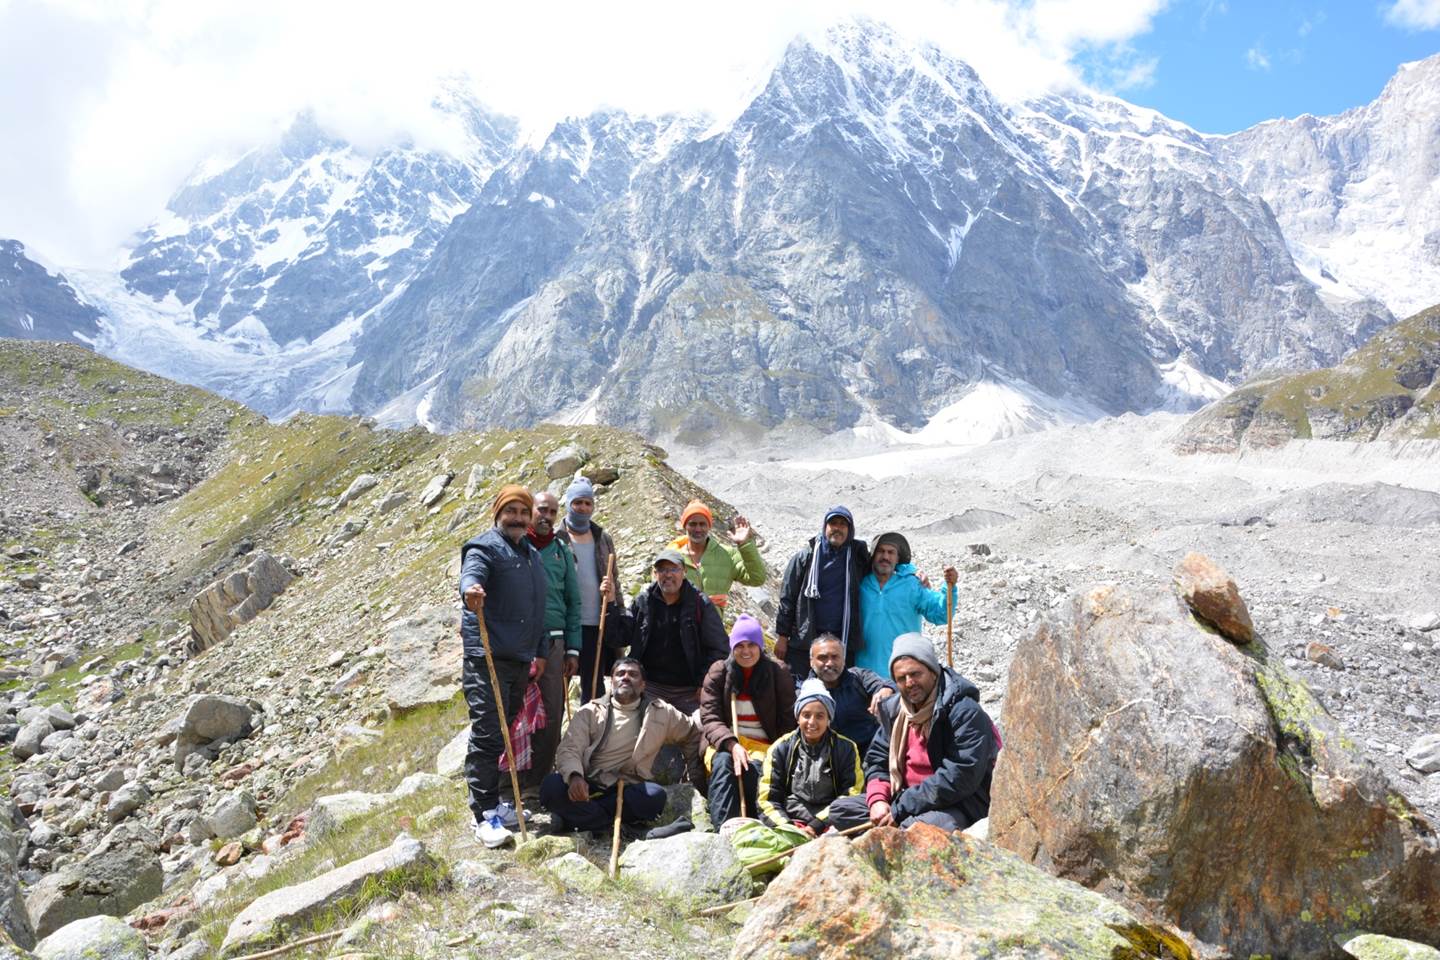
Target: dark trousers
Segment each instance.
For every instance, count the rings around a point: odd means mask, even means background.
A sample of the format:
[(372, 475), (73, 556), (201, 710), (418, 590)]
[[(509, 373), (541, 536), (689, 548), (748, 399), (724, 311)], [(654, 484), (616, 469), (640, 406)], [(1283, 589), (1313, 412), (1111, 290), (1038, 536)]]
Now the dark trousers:
[(538, 683), (547, 719), (544, 727), (534, 732), (531, 739), (532, 760), (531, 767), (522, 774), (522, 788), (536, 787), (552, 769), (561, 734), (561, 727), (564, 720), (564, 699), (566, 686), (563, 673), (566, 656), (563, 638), (554, 638), (549, 641), (546, 668)]
[[(469, 805), (477, 823), (482, 821), (484, 811), (495, 807), (499, 800), (499, 758), (504, 754), (504, 743), (496, 697), (484, 656), (466, 656), (463, 661), (462, 684), (471, 723), (471, 731), (465, 763), (465, 774), (469, 790)], [(528, 679), (529, 663), (496, 659), (494, 664), (499, 682), (499, 693), (507, 722), (511, 722), (522, 705)]]
[[(599, 693), (591, 689), (591, 680), (594, 670), (596, 651), (599, 645), (598, 641), (599, 627), (592, 625), (582, 625), (582, 645), (580, 656), (581, 703), (586, 703), (602, 694), (605, 688), (605, 680), (616, 657), (615, 650), (608, 648), (600, 651)], [(608, 635), (613, 624), (607, 624)]]
[[(928, 810), (906, 818), (897, 825), (903, 828), (922, 822), (933, 825), (950, 832), (964, 829), (978, 820), (959, 807)], [(868, 807), (864, 794), (839, 798), (830, 807), (829, 819), (836, 829), (844, 829), (868, 821)]]
[[(540, 786), (540, 802), (547, 811), (560, 817), (568, 828), (583, 831), (604, 831), (613, 828), (617, 793), (615, 786), (601, 789), (590, 783), (590, 799), (579, 803), (569, 800), (567, 783), (560, 773), (552, 773), (545, 777)], [(622, 819), (623, 824), (637, 824), (651, 821), (663, 814), (668, 798), (663, 788), (654, 782), (626, 783)]]
[(734, 773), (733, 762), (728, 752), (721, 751), (714, 754), (709, 782), (708, 801), (708, 811), (713, 826), (717, 829), (728, 820), (740, 816), (740, 791), (743, 787), (747, 816), (759, 819), (757, 796), (761, 765), (758, 761), (752, 760), (743, 775), (743, 785), (738, 784)]

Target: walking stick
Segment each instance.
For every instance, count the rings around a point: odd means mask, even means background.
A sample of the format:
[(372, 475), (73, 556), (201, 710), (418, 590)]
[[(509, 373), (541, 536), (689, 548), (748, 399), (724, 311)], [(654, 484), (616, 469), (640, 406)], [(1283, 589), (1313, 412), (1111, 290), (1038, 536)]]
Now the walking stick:
[[(592, 698), (599, 696), (598, 690), (600, 666), (605, 631), (606, 613), (609, 603), (605, 602), (602, 595), (602, 603), (600, 613), (597, 638), (592, 669)], [(608, 571), (613, 587), (619, 588), (615, 581), (615, 556), (613, 551), (609, 557)]]
[[(737, 779), (737, 786), (739, 794), (740, 815), (743, 819), (748, 816), (744, 787), (744, 777), (743, 773)], [(732, 694), (730, 699), (732, 726), (732, 732), (739, 743), (737, 696)]]
[(947, 665), (952, 671), (954, 667), (953, 658), (953, 592), (948, 581), (945, 588), (946, 596), (947, 622)]
[(519, 824), (522, 843), (528, 840), (525, 818), (525, 814), (512, 742), (497, 673), (494, 664), (482, 609), (476, 616), (492, 687), (499, 718)]
[(613, 828), (612, 849), (609, 864), (609, 875), (614, 880), (618, 875), (618, 861), (620, 852), (621, 830), (623, 806), (623, 800), (625, 783), (623, 778), (617, 781), (617, 797)]

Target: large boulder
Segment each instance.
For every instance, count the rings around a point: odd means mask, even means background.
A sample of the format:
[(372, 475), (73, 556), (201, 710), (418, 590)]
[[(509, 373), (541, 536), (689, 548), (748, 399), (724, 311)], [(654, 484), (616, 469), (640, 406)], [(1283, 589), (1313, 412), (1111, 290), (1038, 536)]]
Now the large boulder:
[(387, 661), (386, 690), (387, 701), (392, 711), (403, 712), (429, 704), (447, 702), (459, 692), (463, 653), (458, 638), (460, 615), (459, 610), (448, 606), (434, 606), (422, 610), (400, 621), (391, 628), (386, 638), (385, 649)]
[(626, 848), (619, 860), (620, 876), (629, 878), (649, 892), (677, 899), (696, 907), (721, 904), (745, 898), (751, 889), (751, 877), (737, 859), (729, 841), (717, 834), (696, 832), (655, 840), (633, 842)]
[(216, 694), (203, 694), (191, 698), (175, 729), (174, 758), (177, 769), (183, 771), (185, 761), (191, 754), (204, 747), (230, 742), (250, 736), (256, 726), (255, 712), (247, 700)]
[(242, 836), (256, 827), (258, 821), (256, 800), (247, 790), (237, 790), (227, 795), (220, 800), (206, 817), (206, 825), (211, 835), (223, 840), (227, 840)]
[(135, 907), (162, 893), (163, 875), (159, 859), (150, 845), (139, 838), (122, 834), (116, 839), (106, 841), (95, 851), (78, 861), (44, 877), (31, 889), (27, 899), (27, 907), (35, 935), (42, 938), (77, 920), (101, 914), (122, 916)]
[(55, 732), (54, 728), (46, 717), (42, 715), (28, 719), (17, 733), (12, 748), (12, 752), (16, 759), (23, 761), (42, 752), (44, 739)]
[(192, 600), (189, 607), (191, 635), (186, 648), (193, 656), (223, 641), (236, 627), (253, 619), (270, 606), (295, 577), (282, 564), (264, 551), (256, 551), (247, 567), (231, 573), (202, 589)]
[(222, 954), (231, 955), (264, 946), (282, 938), (286, 932), (358, 893), (370, 881), (385, 878), (388, 889), (396, 890), (423, 882), (438, 866), (420, 841), (402, 833), (388, 847), (294, 886), (272, 891), (250, 903), (231, 923), (222, 946)]
[(317, 798), (312, 807), (306, 830), (312, 839), (321, 837), (341, 829), (347, 824), (394, 802), (396, 798), (389, 794), (358, 792), (346, 792)]
[(1005, 700), (1006, 737), (991, 793), (990, 837), (1051, 872), (1118, 896), (1236, 955), (1340, 957), (1334, 935), (1359, 926), (1376, 933), (1432, 942), (1440, 941), (1440, 848), (1433, 829), (1361, 754), (1360, 750), (1259, 637), (1242, 648), (1198, 624), (1174, 591), (1101, 586), (1078, 595), (1063, 622), (1045, 624), (1014, 653)]
[(37, 960), (146, 960), (147, 954), (146, 942), (140, 933), (122, 920), (111, 916), (97, 915), (72, 922), (44, 938), (35, 948)]
[(547, 477), (553, 480), (571, 476), (584, 464), (590, 459), (590, 452), (580, 444), (565, 444), (554, 451), (545, 458), (545, 469)]
[(1072, 882), (1053, 877), (985, 842), (921, 823), (908, 830), (880, 827), (854, 842), (830, 836), (802, 846), (757, 902), (735, 942), (731, 960), (786, 960), (799, 956), (824, 960), (904, 957), (908, 960), (948, 960), (959, 957), (1063, 957), (1069, 960), (1190, 956), (1185, 944), (1171, 932), (1145, 924), (1117, 903)]
[(18, 946), (27, 950), (35, 945), (35, 937), (18, 884), (18, 859), (20, 844), (20, 835), (17, 829), (23, 823), (12, 801), (0, 798), (0, 931)]

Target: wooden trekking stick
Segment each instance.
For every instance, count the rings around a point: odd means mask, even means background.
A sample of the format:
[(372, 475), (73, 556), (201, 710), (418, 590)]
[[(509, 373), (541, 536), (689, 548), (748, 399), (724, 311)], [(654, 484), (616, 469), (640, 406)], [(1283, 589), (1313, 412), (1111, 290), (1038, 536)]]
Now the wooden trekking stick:
[(500, 723), (522, 842), (528, 841), (523, 800), (520, 788), (515, 756), (497, 673), (495, 669), (483, 613), (483, 608), (476, 616), (494, 696)]
[[(803, 843), (777, 854), (745, 866), (751, 871), (780, 861), (790, 856), (801, 847), (813, 841), (809, 839)], [(837, 832), (837, 836), (852, 836), (863, 832), (872, 828), (873, 824), (866, 822)]]
[[(732, 732), (739, 744), (740, 740), (738, 728), (738, 712), (736, 695), (732, 694), (730, 700), (732, 727)], [(740, 815), (743, 819), (747, 816), (744, 785), (744, 773), (737, 777), (737, 786), (740, 804)]]
[(954, 667), (953, 658), (953, 596), (951, 585), (947, 583), (945, 587), (946, 597), (947, 621), (947, 665), (952, 671)]
[[(600, 662), (602, 654), (605, 631), (606, 613), (609, 604), (602, 595), (602, 603), (599, 617), (598, 632), (592, 671), (592, 699), (599, 696), (599, 684)], [(615, 555), (612, 551), (609, 557), (608, 573), (614, 588), (618, 591), (618, 584), (615, 577)]]
[(622, 817), (625, 782), (623, 778), (617, 781), (616, 806), (613, 828), (612, 849), (609, 864), (609, 874), (612, 879), (618, 878), (618, 862), (620, 851)]

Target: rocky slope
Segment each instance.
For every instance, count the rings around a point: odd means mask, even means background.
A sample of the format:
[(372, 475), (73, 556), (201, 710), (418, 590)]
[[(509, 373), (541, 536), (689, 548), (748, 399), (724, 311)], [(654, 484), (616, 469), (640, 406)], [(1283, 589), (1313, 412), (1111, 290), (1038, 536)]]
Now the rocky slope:
[(1176, 440), (1181, 452), (1223, 452), (1281, 445), (1296, 437), (1360, 441), (1440, 438), (1440, 307), (1433, 307), (1385, 329), (1334, 367), (1249, 383), (1194, 415)]
[(0, 239), (0, 337), (51, 340), (71, 342), (79, 340), (90, 343), (97, 334), (101, 312), (82, 299), (64, 276), (53, 273), (27, 255), (23, 244), (15, 240)]

